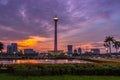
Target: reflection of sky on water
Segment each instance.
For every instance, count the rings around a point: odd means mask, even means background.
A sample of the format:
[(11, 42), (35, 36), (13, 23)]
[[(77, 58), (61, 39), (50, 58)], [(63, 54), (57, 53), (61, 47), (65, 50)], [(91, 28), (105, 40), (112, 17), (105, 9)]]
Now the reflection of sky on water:
[(2, 60), (1, 62), (0, 60), (0, 64), (13, 64), (14, 61), (8, 60)]
[(58, 64), (71, 63), (71, 64), (74, 63), (90, 63), (88, 61), (78, 60), (66, 60), (68, 59), (60, 60), (51, 60), (45, 59), (47, 60), (2, 60), (1, 59), (0, 64), (22, 64), (26, 63), (37, 64)]

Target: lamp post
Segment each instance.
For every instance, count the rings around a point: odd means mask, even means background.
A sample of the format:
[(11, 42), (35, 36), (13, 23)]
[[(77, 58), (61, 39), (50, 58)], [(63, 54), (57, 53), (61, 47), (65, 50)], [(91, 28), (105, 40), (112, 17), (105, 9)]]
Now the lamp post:
[(54, 38), (54, 52), (57, 52), (57, 27), (58, 17), (56, 15), (54, 18), (55, 25)]
[(108, 53), (108, 48), (104, 48), (106, 49), (106, 53)]
[(16, 52), (13, 52), (14, 56), (14, 60), (16, 58), (16, 56), (15, 58)]

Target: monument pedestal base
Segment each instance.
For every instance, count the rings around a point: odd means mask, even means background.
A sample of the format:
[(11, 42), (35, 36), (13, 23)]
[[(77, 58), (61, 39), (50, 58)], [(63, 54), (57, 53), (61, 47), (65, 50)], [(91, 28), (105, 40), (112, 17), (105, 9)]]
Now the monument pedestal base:
[(48, 51), (48, 53), (51, 53), (53, 55), (59, 55), (64, 52), (64, 50), (60, 50), (56, 51), (52, 50), (54, 51), (50, 50), (52, 51)]

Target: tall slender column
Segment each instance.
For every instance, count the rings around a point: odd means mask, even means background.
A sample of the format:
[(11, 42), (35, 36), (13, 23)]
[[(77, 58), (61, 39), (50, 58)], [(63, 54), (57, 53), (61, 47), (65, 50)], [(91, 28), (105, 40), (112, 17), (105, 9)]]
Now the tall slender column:
[(58, 17), (56, 15), (54, 18), (55, 25), (54, 38), (54, 51), (57, 52), (57, 27)]

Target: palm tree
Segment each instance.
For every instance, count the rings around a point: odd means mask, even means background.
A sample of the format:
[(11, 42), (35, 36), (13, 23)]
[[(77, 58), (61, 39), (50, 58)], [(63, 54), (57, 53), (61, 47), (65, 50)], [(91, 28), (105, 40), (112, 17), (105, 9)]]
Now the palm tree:
[(111, 46), (115, 40), (114, 41), (114, 37), (110, 36), (108, 36), (106, 37), (104, 43), (105, 41), (105, 45), (106, 43), (109, 49), (109, 53), (111, 54)]
[(4, 46), (2, 42), (0, 42), (0, 52), (2, 52)]
[(114, 41), (113, 46), (116, 50), (116, 54), (117, 53), (119, 48), (120, 48), (120, 41)]

